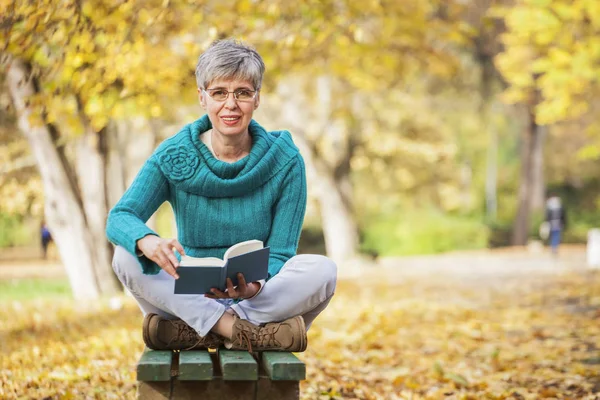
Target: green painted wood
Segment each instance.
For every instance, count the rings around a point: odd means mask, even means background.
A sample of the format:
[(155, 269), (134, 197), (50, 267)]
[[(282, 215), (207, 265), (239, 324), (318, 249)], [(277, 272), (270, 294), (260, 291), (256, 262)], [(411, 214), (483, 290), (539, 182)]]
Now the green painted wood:
[(254, 381), (258, 379), (258, 366), (251, 354), (245, 351), (239, 351), (219, 350), (219, 359), (223, 380), (238, 380), (243, 381), (254, 380)]
[(304, 380), (306, 377), (306, 365), (293, 354), (285, 352), (262, 352), (262, 363), (265, 370), (270, 379), (275, 381), (286, 380), (295, 381)]
[(159, 381), (169, 381), (171, 378), (171, 364), (173, 355), (171, 351), (157, 351), (146, 349), (138, 362), (136, 369), (138, 381), (152, 382)]
[(213, 365), (209, 353), (206, 351), (181, 351), (179, 354), (179, 370), (178, 379), (184, 381), (197, 381), (212, 380), (213, 376)]

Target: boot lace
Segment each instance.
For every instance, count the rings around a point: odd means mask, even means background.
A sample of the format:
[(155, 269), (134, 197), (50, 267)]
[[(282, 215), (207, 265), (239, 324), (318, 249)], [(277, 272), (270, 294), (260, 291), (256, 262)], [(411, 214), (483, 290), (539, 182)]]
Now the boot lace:
[(184, 350), (188, 350), (200, 344), (203, 340), (193, 328), (189, 327), (186, 323), (182, 323), (182, 321), (173, 320), (169, 320), (169, 321), (177, 331), (176, 335), (173, 336), (171, 342), (185, 344), (193, 343), (192, 345)]
[(259, 349), (272, 348), (280, 347), (282, 345), (276, 340), (275, 335), (278, 330), (278, 326), (267, 326), (258, 328), (249, 326), (243, 323), (236, 335), (236, 342), (239, 343), (240, 347), (244, 347), (244, 343), (247, 343), (248, 352), (253, 353), (252, 349), (253, 345)]

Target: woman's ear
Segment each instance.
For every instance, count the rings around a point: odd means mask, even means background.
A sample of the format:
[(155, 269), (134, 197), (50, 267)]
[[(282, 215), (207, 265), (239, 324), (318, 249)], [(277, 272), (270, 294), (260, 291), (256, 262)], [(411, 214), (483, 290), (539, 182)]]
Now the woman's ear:
[(254, 109), (257, 109), (259, 107), (260, 101), (260, 91), (258, 91), (257, 96), (256, 94)]
[(198, 88), (197, 90), (198, 92), (198, 96), (200, 104), (203, 109), (206, 109), (206, 102), (203, 93), (202, 89)]

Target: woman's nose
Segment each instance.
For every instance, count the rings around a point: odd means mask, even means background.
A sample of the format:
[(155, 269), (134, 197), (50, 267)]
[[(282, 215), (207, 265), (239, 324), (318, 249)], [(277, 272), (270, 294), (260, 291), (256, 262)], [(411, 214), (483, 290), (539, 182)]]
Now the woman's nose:
[(233, 93), (229, 93), (229, 94), (225, 102), (225, 107), (228, 109), (235, 109), (237, 106), (237, 102), (235, 98)]

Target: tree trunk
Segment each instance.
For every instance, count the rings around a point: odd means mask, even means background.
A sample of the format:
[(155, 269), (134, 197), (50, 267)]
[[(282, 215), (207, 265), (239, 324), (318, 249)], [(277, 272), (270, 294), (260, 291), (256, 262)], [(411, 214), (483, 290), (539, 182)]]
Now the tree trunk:
[(105, 172), (107, 185), (108, 209), (112, 208), (119, 200), (127, 188), (127, 166), (126, 168), (127, 157), (126, 148), (121, 138), (121, 132), (127, 129), (126, 125), (126, 121), (114, 121), (106, 133), (106, 138), (107, 148)]
[[(497, 72), (493, 63), (492, 57), (481, 39), (477, 44), (477, 52), (481, 70), (481, 84), (480, 88), (481, 94), (480, 113), (483, 127), (488, 133), (488, 144), (486, 160), (486, 173), (485, 188), (486, 210), (486, 216), (489, 221), (495, 221), (497, 213), (497, 169), (498, 139), (497, 131), (492, 119), (496, 107), (491, 104), (492, 92), (492, 85)], [(486, 3), (485, 8), (490, 7)]]
[[(350, 174), (350, 159), (353, 146), (352, 137), (341, 124), (335, 124), (331, 102), (334, 94), (330, 77), (321, 77), (316, 80), (318, 96), (317, 105), (311, 105), (314, 101), (305, 97), (306, 88), (302, 86), (303, 79), (289, 79), (279, 84), (278, 91), (282, 98), (286, 99), (278, 110), (273, 110), (272, 118), (279, 120), (281, 124), (291, 126), (295, 141), (304, 157), (309, 181), (314, 189), (320, 206), (321, 222), (327, 255), (339, 265), (357, 256), (359, 241), (358, 229), (352, 210)], [(315, 151), (316, 147), (305, 130), (307, 121), (312, 122), (312, 126), (323, 131), (318, 137), (325, 135), (330, 143), (328, 156), (324, 156)], [(315, 80), (306, 80), (307, 85), (315, 85)]]
[(339, 266), (344, 262), (355, 258), (358, 252), (358, 230), (351, 211), (344, 202), (338, 187), (330, 177), (323, 173), (319, 173), (322, 187), (322, 194), (319, 198), (320, 202), (323, 231), (327, 253)]
[(470, 161), (464, 161), (460, 167), (460, 208), (463, 213), (468, 213), (472, 208), (473, 204), (472, 191), (473, 176), (473, 172)]
[(533, 174), (531, 208), (532, 211), (541, 211), (545, 208), (546, 187), (544, 177), (544, 155), (543, 153), (545, 138), (547, 134), (547, 126), (536, 126), (537, 131), (533, 145), (533, 162), (532, 160)]
[[(45, 214), (70, 282), (75, 299), (98, 298), (104, 288), (100, 283), (103, 277), (96, 274), (102, 269), (96, 267), (97, 260), (94, 256), (94, 248), (99, 246), (89, 228), (77, 182), (67, 161), (62, 148), (56, 147), (55, 140), (59, 137), (56, 128), (50, 124), (33, 125), (30, 121), (32, 110), (27, 99), (38, 92), (36, 81), (30, 75), (30, 67), (20, 60), (11, 60), (7, 78), (10, 94), (18, 116), (18, 126), (28, 141), (35, 158), (44, 185), (45, 203)], [(100, 242), (103, 247), (106, 243), (105, 239)]]
[(535, 121), (534, 107), (529, 105), (528, 112), (529, 121), (523, 135), (522, 134), (521, 153), (521, 172), (518, 196), (518, 209), (516, 219), (513, 228), (513, 236), (512, 241), (513, 245), (524, 245), (527, 243), (530, 224), (530, 218), (535, 176), (534, 163), (536, 152), (541, 151), (541, 142), (540, 138), (541, 132)]
[(486, 215), (489, 221), (495, 221), (497, 216), (497, 193), (498, 153), (498, 136), (496, 128), (493, 124), (487, 124), (489, 138), (486, 161), (486, 179), (485, 183), (486, 205)]
[[(108, 192), (107, 210), (111, 209), (118, 201), (133, 181), (143, 165), (161, 141), (160, 132), (160, 122), (153, 120), (147, 120), (142, 117), (135, 117), (124, 120), (113, 120), (104, 133), (107, 151), (105, 164), (106, 174), (106, 184)], [(157, 231), (157, 211), (145, 223), (152, 230)]]
[(296, 130), (295, 141), (304, 156), (308, 176), (313, 180), (319, 201), (322, 227), (327, 255), (339, 265), (348, 260), (352, 259), (357, 256), (359, 243), (358, 228), (355, 222), (353, 214), (345, 194), (343, 193), (344, 181), (349, 181), (348, 176), (339, 176), (336, 183), (333, 172), (323, 161), (316, 158), (314, 152), (302, 134)]
[(93, 261), (93, 266), (99, 287), (101, 293), (116, 293), (120, 288), (120, 284), (111, 267), (113, 248), (107, 240), (105, 232), (109, 203), (109, 197), (107, 181), (107, 158), (108, 154), (107, 137), (107, 128), (99, 133), (95, 132), (83, 117), (85, 130), (76, 140), (75, 145), (76, 168), (82, 203), (89, 233), (94, 244), (90, 249), (90, 255)]

